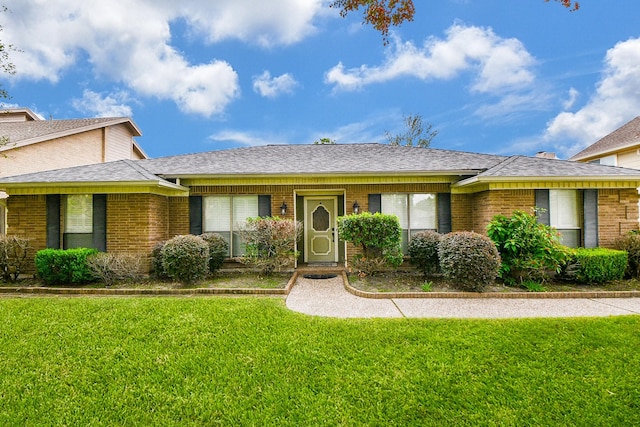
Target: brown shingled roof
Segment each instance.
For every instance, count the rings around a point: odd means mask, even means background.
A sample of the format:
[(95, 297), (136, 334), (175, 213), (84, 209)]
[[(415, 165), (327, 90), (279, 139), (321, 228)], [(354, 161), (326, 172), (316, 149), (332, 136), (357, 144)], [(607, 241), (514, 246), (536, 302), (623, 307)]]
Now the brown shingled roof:
[(140, 136), (141, 132), (133, 122), (129, 118), (123, 117), (113, 117), (109, 118), (91, 118), (60, 120), (39, 120), (15, 122), (0, 122), (0, 136), (7, 137), (9, 143), (3, 147), (0, 147), (0, 151), (8, 150), (17, 147), (86, 131), (92, 130), (98, 128), (120, 124), (127, 124), (131, 129), (134, 136)]
[(640, 115), (626, 124), (609, 134), (599, 140), (585, 149), (571, 157), (569, 160), (576, 161), (585, 160), (590, 158), (607, 154), (623, 148), (627, 148), (635, 146), (640, 146)]

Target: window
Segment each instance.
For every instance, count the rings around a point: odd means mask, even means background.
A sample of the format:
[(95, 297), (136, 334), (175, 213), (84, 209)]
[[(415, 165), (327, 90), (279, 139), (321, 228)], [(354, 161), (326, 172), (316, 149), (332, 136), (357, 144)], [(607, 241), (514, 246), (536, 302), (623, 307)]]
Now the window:
[(408, 243), (412, 235), (419, 231), (428, 230), (437, 230), (436, 198), (435, 194), (381, 194), (381, 209), (382, 213), (395, 215), (399, 218), (402, 231), (402, 244), (403, 252), (407, 254)]
[(93, 247), (93, 195), (81, 194), (83, 195), (67, 195), (65, 200), (64, 231), (64, 249), (83, 247)]
[(578, 192), (575, 190), (549, 190), (549, 221), (550, 225), (558, 230), (561, 236), (561, 241), (565, 246), (576, 247), (580, 246), (581, 240), (581, 230)]
[(229, 244), (229, 251), (228, 256), (240, 256), (244, 254), (244, 246), (238, 231), (247, 218), (259, 216), (258, 201), (258, 196), (208, 196), (203, 198), (203, 226), (204, 232), (209, 232), (221, 234)]

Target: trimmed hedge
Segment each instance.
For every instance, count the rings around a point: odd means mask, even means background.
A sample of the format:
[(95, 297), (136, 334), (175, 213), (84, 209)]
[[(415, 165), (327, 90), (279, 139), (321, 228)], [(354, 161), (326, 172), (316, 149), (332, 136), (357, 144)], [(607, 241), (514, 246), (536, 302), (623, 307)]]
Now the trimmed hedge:
[(338, 218), (338, 232), (341, 239), (362, 248), (363, 254), (355, 255), (352, 259), (352, 266), (364, 273), (372, 274), (386, 267), (397, 268), (403, 263), (403, 257), (401, 243), (401, 236), (402, 230), (397, 216), (378, 213), (363, 212), (363, 213), (344, 216)]
[(164, 272), (168, 277), (181, 283), (190, 283), (205, 278), (209, 270), (208, 262), (209, 260), (209, 244), (199, 236), (191, 235), (178, 235), (167, 241), (161, 249), (162, 265)]
[(440, 266), (443, 276), (451, 282), (453, 286), (465, 291), (481, 292), (485, 287), (493, 282), (497, 276), (501, 263), (500, 255), (493, 241), (487, 237), (473, 232), (453, 232), (443, 236), (439, 246), (438, 254), (440, 261)]
[(35, 258), (37, 276), (43, 280), (47, 285), (78, 284), (90, 282), (96, 279), (86, 260), (88, 256), (98, 253), (97, 249), (81, 248), (63, 250), (61, 249), (46, 249), (38, 251)]
[(411, 264), (415, 265), (426, 276), (434, 273), (439, 270), (439, 265), (438, 250), (442, 235), (434, 231), (427, 230), (416, 233), (412, 236), (408, 248)]
[(576, 265), (575, 280), (580, 282), (589, 284), (594, 283), (601, 283), (614, 280), (619, 280), (623, 278), (627, 267), (628, 259), (627, 252), (623, 251), (603, 248), (577, 248), (573, 257), (570, 263)]

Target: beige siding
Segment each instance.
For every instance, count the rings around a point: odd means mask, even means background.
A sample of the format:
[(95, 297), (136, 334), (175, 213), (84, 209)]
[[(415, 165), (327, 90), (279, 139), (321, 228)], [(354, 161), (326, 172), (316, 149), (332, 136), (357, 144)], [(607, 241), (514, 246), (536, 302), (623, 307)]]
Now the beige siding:
[(133, 139), (130, 131), (124, 123), (119, 125), (113, 126), (106, 128), (106, 138), (105, 161), (110, 161), (126, 159), (134, 159), (139, 156), (134, 156), (133, 149)]
[(624, 152), (618, 154), (618, 166), (623, 167), (635, 169), (640, 169), (640, 155), (636, 149)]
[(103, 161), (102, 142), (102, 130), (98, 129), (73, 135), (68, 137), (55, 139), (9, 150), (4, 152), (7, 157), (0, 157), (0, 176), (9, 176), (88, 164), (99, 163)]

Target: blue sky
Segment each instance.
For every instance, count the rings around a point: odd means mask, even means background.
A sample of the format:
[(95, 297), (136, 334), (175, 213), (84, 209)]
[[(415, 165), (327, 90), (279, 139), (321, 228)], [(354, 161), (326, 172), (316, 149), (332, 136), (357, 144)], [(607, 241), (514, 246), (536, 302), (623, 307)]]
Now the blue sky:
[(565, 159), (640, 114), (640, 3), (636, 0), (582, 0), (580, 10), (572, 13), (558, 4), (541, 0), (466, 0), (416, 1), (416, 20), (392, 30), (389, 45), (384, 46), (379, 32), (361, 24), (361, 13), (343, 19), (322, 0), (210, 0), (206, 1), (142, 0), (4, 0), (10, 11), (0, 15), (1, 39), (21, 50), (10, 54), (17, 70), (16, 76), (0, 75), (0, 81), (13, 97), (4, 105), (28, 107), (44, 118), (130, 116), (144, 132), (138, 141), (151, 157), (255, 145), (309, 143), (327, 136), (338, 143), (387, 142), (384, 132), (401, 133), (404, 115), (417, 114), (439, 131), (432, 147), (488, 153), (532, 155), (541, 150), (554, 151)]

